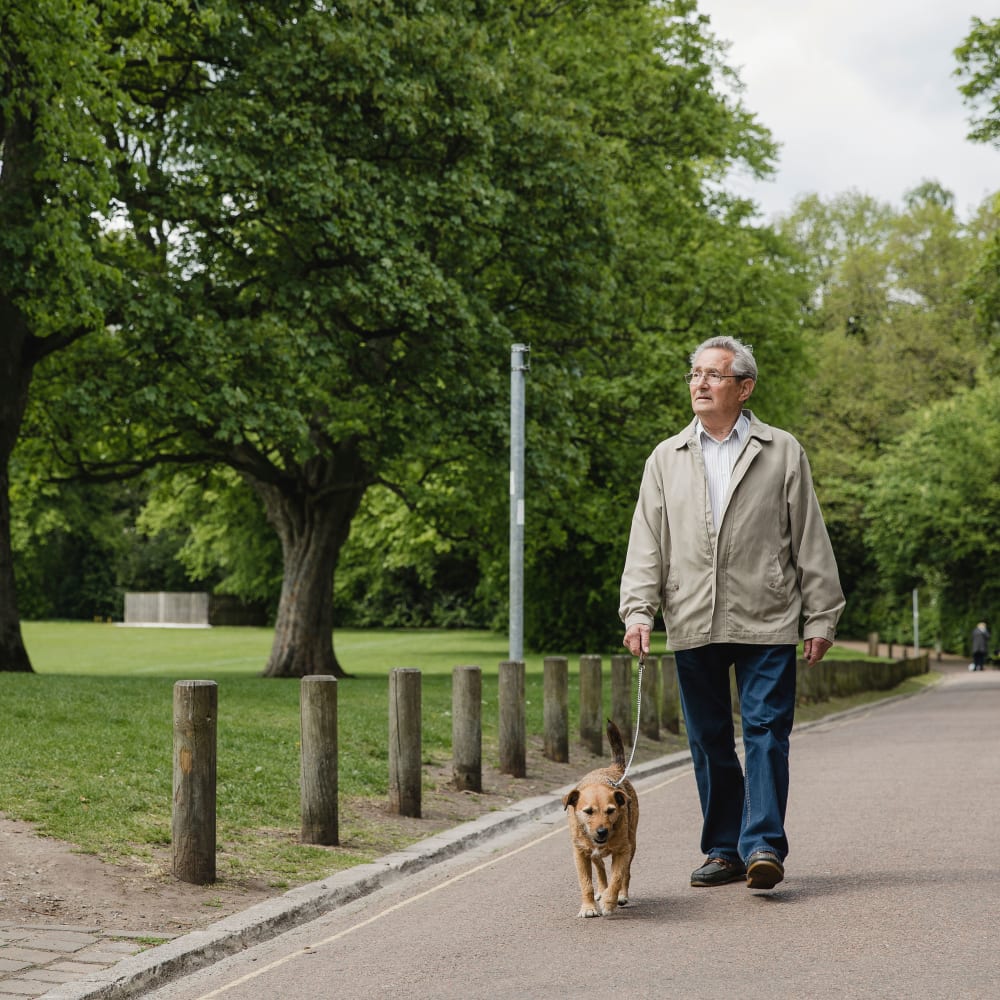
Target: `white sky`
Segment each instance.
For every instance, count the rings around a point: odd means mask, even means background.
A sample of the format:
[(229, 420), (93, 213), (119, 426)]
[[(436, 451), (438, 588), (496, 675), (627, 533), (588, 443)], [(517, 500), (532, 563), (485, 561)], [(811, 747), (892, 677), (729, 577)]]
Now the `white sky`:
[(998, 0), (699, 0), (699, 10), (709, 16), (715, 37), (731, 43), (727, 64), (738, 69), (745, 86), (743, 101), (781, 145), (776, 178), (760, 184), (745, 177), (733, 178), (731, 188), (756, 200), (766, 219), (788, 210), (796, 196), (812, 192), (826, 198), (854, 189), (899, 206), (905, 193), (925, 180), (936, 180), (955, 195), (959, 215), (966, 217), (987, 195), (1000, 190), (1000, 149), (967, 141), (969, 111), (958, 90), (954, 50), (968, 35), (973, 15), (990, 22), (1000, 15)]

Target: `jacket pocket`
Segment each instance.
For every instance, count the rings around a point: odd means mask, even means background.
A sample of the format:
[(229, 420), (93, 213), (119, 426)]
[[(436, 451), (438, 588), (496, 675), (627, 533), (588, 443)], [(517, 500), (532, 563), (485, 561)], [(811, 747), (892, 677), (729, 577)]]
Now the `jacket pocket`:
[(767, 563), (766, 585), (769, 590), (773, 592), (775, 596), (780, 596), (782, 599), (787, 600), (787, 591), (785, 585), (784, 576), (780, 560), (776, 554), (772, 554)]

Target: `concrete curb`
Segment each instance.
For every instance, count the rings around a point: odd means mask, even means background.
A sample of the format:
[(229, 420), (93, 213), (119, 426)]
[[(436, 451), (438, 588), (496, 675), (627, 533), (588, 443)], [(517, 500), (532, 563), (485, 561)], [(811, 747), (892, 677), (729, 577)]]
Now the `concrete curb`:
[[(316, 918), (336, 908), (369, 895), (404, 878), (511, 831), (528, 822), (547, 817), (562, 810), (562, 797), (572, 784), (550, 793), (526, 799), (505, 810), (485, 815), (368, 864), (358, 866), (292, 890), (208, 926), (128, 958), (86, 978), (54, 987), (41, 1000), (128, 1000), (145, 995), (172, 980), (183, 977)], [(681, 751), (632, 767), (628, 776), (636, 782), (690, 764), (690, 752)], [(910, 694), (885, 699), (796, 726), (794, 732), (801, 732), (914, 695)]]

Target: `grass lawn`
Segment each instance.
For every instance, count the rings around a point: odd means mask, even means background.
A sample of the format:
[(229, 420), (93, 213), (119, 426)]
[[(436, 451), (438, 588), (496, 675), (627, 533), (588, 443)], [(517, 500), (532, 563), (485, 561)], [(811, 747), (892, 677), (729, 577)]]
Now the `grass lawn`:
[[(339, 773), (341, 838), (351, 849), (326, 849), (299, 844), (299, 681), (260, 678), (272, 641), (271, 629), (239, 628), (189, 629), (127, 628), (107, 623), (25, 623), (21, 626), (35, 674), (0, 673), (0, 698), (4, 707), (4, 732), (0, 744), (0, 811), (38, 825), (39, 832), (68, 841), (107, 860), (131, 857), (149, 861), (169, 846), (171, 829), (173, 684), (178, 680), (214, 680), (219, 684), (217, 825), (219, 877), (260, 877), (277, 886), (299, 884), (380, 856), (385, 845), (361, 814), (351, 816), (350, 802), (386, 799), (388, 792), (388, 675), (394, 667), (416, 667), (422, 671), (422, 747), (425, 764), (444, 766), (451, 761), (451, 671), (457, 665), (479, 665), (483, 671), (483, 760), (497, 762), (497, 666), (507, 658), (507, 636), (477, 631), (338, 631), (335, 636), (338, 658), (353, 677), (338, 684)], [(525, 662), (528, 735), (542, 733), (542, 655)], [(567, 654), (570, 666), (570, 730), (577, 726), (577, 652)], [(605, 668), (605, 704), (610, 704), (609, 670)], [(827, 713), (844, 705), (826, 704)]]

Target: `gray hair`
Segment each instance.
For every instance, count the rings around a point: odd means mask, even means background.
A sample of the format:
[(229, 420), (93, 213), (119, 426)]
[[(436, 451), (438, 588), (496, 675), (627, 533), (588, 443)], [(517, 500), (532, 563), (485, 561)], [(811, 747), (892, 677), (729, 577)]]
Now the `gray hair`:
[(730, 336), (721, 335), (707, 339), (694, 350), (690, 357), (690, 363), (693, 369), (697, 357), (704, 351), (710, 349), (720, 349), (730, 352), (733, 356), (732, 373), (740, 378), (748, 378), (756, 382), (758, 377), (757, 365), (753, 355), (752, 347)]

